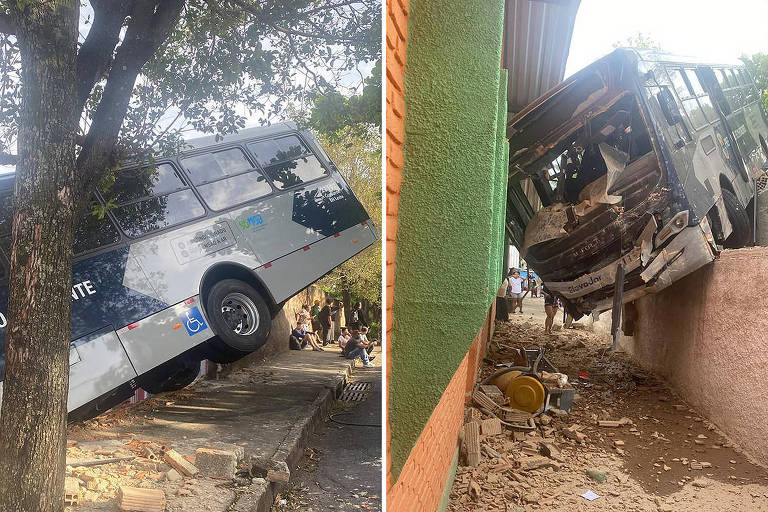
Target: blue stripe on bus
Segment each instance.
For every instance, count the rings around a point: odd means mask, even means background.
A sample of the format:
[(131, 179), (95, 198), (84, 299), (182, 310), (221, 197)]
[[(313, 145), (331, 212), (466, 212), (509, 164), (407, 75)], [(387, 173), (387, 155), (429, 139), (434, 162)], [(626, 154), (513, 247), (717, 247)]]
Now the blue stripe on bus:
[[(169, 304), (123, 286), (129, 249), (127, 246), (77, 262), (73, 266), (73, 283), (78, 286), (73, 290), (72, 311), (72, 340), (76, 340), (87, 334), (107, 328), (117, 329), (138, 319), (144, 318), (167, 308)], [(6, 328), (0, 330), (0, 380), (4, 373), (5, 348), (4, 343)], [(8, 286), (4, 284), (0, 289), (0, 312), (7, 313)]]

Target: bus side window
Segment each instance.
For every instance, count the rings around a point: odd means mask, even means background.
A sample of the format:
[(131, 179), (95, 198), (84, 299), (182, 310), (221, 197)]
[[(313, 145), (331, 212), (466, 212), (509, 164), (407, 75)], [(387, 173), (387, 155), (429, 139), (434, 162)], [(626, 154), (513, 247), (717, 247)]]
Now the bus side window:
[(240, 148), (233, 148), (211, 153), (206, 153), (181, 159), (182, 165), (206, 203), (213, 210), (220, 210), (255, 199), (266, 196), (272, 192), (272, 188), (261, 173), (253, 167)]
[(248, 144), (249, 150), (253, 153), (260, 165), (264, 167), (265, 173), (278, 188), (284, 189), (329, 175), (323, 167), (319, 161), (296, 136), (289, 136), (276, 139), (255, 142)]
[(73, 249), (75, 255), (88, 251), (116, 243), (121, 240), (118, 230), (107, 216), (100, 218), (89, 211), (78, 224), (75, 230)]
[(106, 201), (116, 204), (115, 208), (111, 210), (126, 234), (132, 237), (137, 237), (205, 215), (204, 208), (192, 191), (184, 182), (171, 164), (163, 163), (161, 164), (133, 169), (117, 171), (114, 184), (107, 190), (102, 192)]

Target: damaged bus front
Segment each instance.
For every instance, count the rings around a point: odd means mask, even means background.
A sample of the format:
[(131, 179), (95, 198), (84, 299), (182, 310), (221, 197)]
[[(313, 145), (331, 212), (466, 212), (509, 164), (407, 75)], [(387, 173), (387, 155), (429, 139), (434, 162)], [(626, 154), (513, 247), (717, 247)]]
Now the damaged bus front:
[(563, 299), (566, 309), (576, 318), (590, 312), (612, 309), (615, 289), (623, 303), (663, 288), (715, 259), (720, 247), (742, 247), (752, 240), (751, 220), (747, 211), (753, 196), (754, 179), (766, 164), (768, 127), (756, 88), (742, 67), (735, 65), (715, 65), (686, 61), (653, 51), (620, 48), (576, 74), (531, 104), (509, 122), (511, 180), (531, 178), (543, 205), (527, 225), (521, 254), (551, 291)]

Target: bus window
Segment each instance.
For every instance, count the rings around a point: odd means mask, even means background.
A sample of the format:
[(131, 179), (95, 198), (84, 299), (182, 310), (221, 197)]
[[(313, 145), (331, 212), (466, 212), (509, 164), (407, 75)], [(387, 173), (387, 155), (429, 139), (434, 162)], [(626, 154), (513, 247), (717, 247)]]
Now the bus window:
[(264, 168), (267, 175), (278, 188), (284, 189), (328, 175), (316, 157), (312, 156), (306, 156), (298, 159)]
[(288, 136), (276, 139), (270, 139), (251, 143), (247, 146), (254, 155), (258, 163), (263, 167), (287, 160), (294, 159), (310, 152), (296, 136)]
[(192, 191), (188, 189), (159, 197), (155, 197), (116, 208), (113, 212), (124, 231), (131, 237), (136, 237), (199, 217), (205, 214), (205, 210)]
[(727, 71), (731, 80), (732, 85), (734, 86), (743, 85), (740, 81), (738, 76), (734, 70), (731, 69)]
[(181, 159), (182, 166), (186, 169), (195, 185), (203, 184), (252, 169), (252, 166), (243, 153), (239, 148), (235, 148), (213, 153), (207, 153), (186, 158)]
[(187, 158), (181, 160), (182, 165), (190, 175), (193, 182), (209, 207), (214, 210), (219, 210), (270, 194), (272, 189), (260, 172), (251, 165), (240, 148), (234, 148), (213, 153), (208, 153)]
[(677, 93), (678, 97), (682, 100), (691, 97), (691, 94), (687, 86), (683, 77), (680, 69), (670, 69), (669, 74), (674, 88)]
[(706, 94), (703, 88), (700, 84), (697, 76), (696, 75), (694, 70), (690, 69), (685, 70), (688, 82), (691, 86), (693, 95), (696, 96), (700, 96)]
[(119, 232), (107, 216), (101, 219), (89, 212), (78, 224), (75, 230), (74, 237), (74, 253), (78, 254), (98, 248), (116, 243), (120, 240)]
[(155, 166), (151, 166), (135, 169), (118, 171), (115, 182), (111, 188), (104, 194), (106, 199), (118, 205), (112, 211), (125, 233), (132, 237), (136, 237), (204, 215), (205, 210), (192, 191), (184, 183), (172, 165), (165, 163)]
[(115, 202), (119, 204), (150, 196), (155, 196), (181, 189), (186, 187), (170, 163), (117, 171), (114, 184), (106, 195)]

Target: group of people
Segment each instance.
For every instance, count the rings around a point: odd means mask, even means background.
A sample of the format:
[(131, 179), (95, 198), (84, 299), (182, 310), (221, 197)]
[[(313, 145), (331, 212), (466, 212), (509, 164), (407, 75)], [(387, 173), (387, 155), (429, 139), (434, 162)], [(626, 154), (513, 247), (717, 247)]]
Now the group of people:
[[(545, 333), (551, 334), (555, 316), (558, 310), (562, 305), (560, 299), (550, 292), (548, 288), (543, 283), (539, 277), (529, 271), (527, 279), (522, 277), (518, 271), (513, 269), (505, 280), (507, 301), (511, 304), (511, 311), (514, 315), (515, 310), (519, 308), (519, 314), (523, 314), (523, 299), (530, 290), (532, 297), (540, 295), (544, 298), (544, 306), (546, 315), (545, 324)], [(565, 328), (571, 328), (573, 320), (570, 314), (566, 314), (565, 323)]]
[[(299, 351), (311, 345), (313, 351), (324, 351), (323, 347), (333, 343), (333, 318), (339, 308), (336, 300), (332, 298), (327, 298), (325, 306), (321, 308), (319, 300), (315, 300), (311, 309), (306, 303), (296, 315), (296, 323), (290, 334), (290, 347)], [(362, 303), (358, 302), (352, 311), (350, 317), (349, 327), (341, 327), (339, 336), (336, 342), (342, 350), (341, 355), (349, 359), (361, 359), (365, 368), (374, 367), (371, 363), (375, 356), (370, 355), (375, 344), (367, 339), (369, 325), (362, 307)]]

